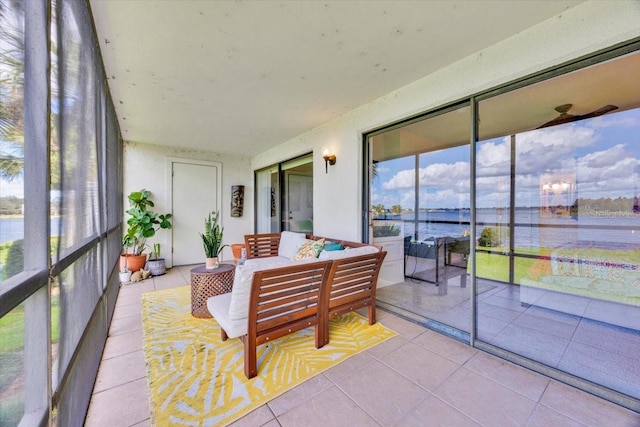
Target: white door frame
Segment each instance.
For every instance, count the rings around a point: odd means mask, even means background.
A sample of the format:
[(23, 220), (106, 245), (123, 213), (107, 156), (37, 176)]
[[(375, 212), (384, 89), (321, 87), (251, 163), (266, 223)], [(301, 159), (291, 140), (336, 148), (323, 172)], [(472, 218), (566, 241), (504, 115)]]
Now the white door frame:
[[(173, 182), (173, 167), (174, 163), (178, 163), (194, 165), (199, 165), (215, 167), (217, 172), (216, 175), (217, 186), (216, 191), (216, 200), (217, 204), (220, 208), (220, 221), (221, 225), (224, 218), (222, 204), (222, 163), (218, 162), (175, 157), (166, 157), (166, 192), (169, 206), (171, 207), (171, 212), (173, 216), (173, 190), (172, 186)], [(171, 250), (169, 255), (167, 256), (168, 266), (173, 266), (173, 250)], [(171, 234), (170, 248), (173, 248), (173, 234)]]

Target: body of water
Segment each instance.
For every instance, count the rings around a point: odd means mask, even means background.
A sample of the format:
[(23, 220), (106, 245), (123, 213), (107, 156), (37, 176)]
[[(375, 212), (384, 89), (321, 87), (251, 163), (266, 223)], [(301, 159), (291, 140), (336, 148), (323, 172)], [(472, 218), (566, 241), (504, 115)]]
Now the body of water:
[[(24, 237), (24, 218), (0, 218), (0, 243), (23, 239)], [(59, 218), (53, 218), (51, 221), (51, 232), (54, 236), (58, 234)]]
[[(516, 247), (544, 247), (549, 248), (578, 246), (627, 249), (640, 247), (640, 214), (629, 212), (590, 212), (572, 217), (568, 215), (555, 215), (542, 212), (537, 207), (515, 210), (514, 242)], [(466, 209), (419, 211), (417, 226), (418, 240), (432, 237), (459, 236), (470, 230), (470, 211)], [(497, 231), (504, 234), (505, 244), (508, 244), (508, 235), (509, 211), (505, 209), (479, 209), (477, 213), (477, 233), (478, 237), (484, 227), (503, 227)], [(398, 215), (387, 215), (386, 219), (403, 223), (404, 235), (414, 235), (416, 227), (413, 212)]]
[[(536, 208), (516, 209), (514, 235), (516, 247), (565, 247), (577, 244), (613, 247), (619, 246), (623, 249), (630, 247), (635, 248), (640, 247), (640, 214), (629, 212), (591, 212), (577, 217), (546, 215)], [(446, 236), (460, 236), (470, 229), (470, 213), (468, 209), (452, 209), (448, 210), (420, 211), (418, 219), (418, 239)], [(495, 227), (499, 224), (506, 227), (509, 220), (509, 211), (502, 209), (479, 209), (477, 215), (478, 237), (485, 226)], [(24, 237), (24, 218), (2, 218), (0, 222), (0, 243), (21, 239)], [(415, 235), (414, 213), (405, 213), (400, 215), (387, 215), (386, 219), (402, 223), (404, 235)], [(51, 229), (53, 235), (57, 235), (60, 218), (52, 218)]]

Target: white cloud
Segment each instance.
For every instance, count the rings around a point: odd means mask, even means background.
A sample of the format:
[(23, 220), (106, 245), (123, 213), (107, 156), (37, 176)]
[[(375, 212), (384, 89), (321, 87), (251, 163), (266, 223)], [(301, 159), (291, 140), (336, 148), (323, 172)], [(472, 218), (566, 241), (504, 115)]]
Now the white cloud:
[(614, 127), (618, 128), (623, 127), (634, 127), (638, 126), (638, 121), (636, 117), (629, 116), (611, 115), (601, 116), (594, 118), (589, 121), (589, 126), (596, 128), (605, 128)]
[(414, 169), (405, 170), (399, 171), (390, 179), (382, 184), (382, 188), (386, 190), (401, 189), (412, 188), (415, 184), (415, 176)]
[[(636, 135), (629, 132), (607, 136), (597, 130), (604, 125), (589, 121), (588, 126), (583, 123), (575, 123), (533, 131), (516, 135), (516, 202), (518, 206), (537, 206), (540, 202), (541, 177), (551, 175), (575, 175), (577, 187), (576, 197), (632, 197), (640, 184), (640, 161), (635, 144), (627, 142)], [(476, 187), (479, 207), (507, 206), (509, 202), (511, 136), (478, 143)], [(419, 181), (421, 188), (421, 200), (427, 200), (429, 207), (451, 207), (464, 205), (458, 200), (468, 200), (469, 184), (469, 164), (465, 162), (431, 164), (419, 170)], [(413, 191), (407, 191), (415, 186), (414, 169), (400, 170), (382, 185), (382, 194), (387, 190), (394, 194), (395, 205), (402, 198), (402, 206), (413, 206)], [(618, 124), (628, 126), (638, 120), (624, 119)], [(616, 144), (606, 149), (600, 144), (602, 138), (606, 138), (607, 145)]]
[[(469, 169), (469, 162), (456, 162), (451, 164), (443, 163), (435, 163), (419, 169), (419, 186), (437, 187), (449, 187), (453, 184), (458, 186), (462, 181), (468, 189)], [(415, 180), (414, 169), (408, 169), (406, 170), (398, 171), (393, 177), (386, 182), (382, 184), (382, 188), (386, 190), (406, 189), (415, 187)]]
[(625, 149), (625, 144), (619, 144), (604, 151), (599, 151), (587, 154), (579, 160), (579, 167), (590, 168), (598, 168), (605, 167), (614, 163), (616, 163), (626, 158), (628, 154)]
[[(539, 173), (543, 171), (552, 171), (566, 168), (563, 161), (572, 154), (575, 149), (592, 145), (596, 142), (596, 132), (590, 128), (569, 125), (516, 134), (516, 165), (518, 174)], [(498, 141), (479, 142), (478, 157), (478, 176), (497, 176), (509, 174), (511, 152), (510, 145), (511, 136), (507, 136)]]
[(24, 198), (24, 183), (22, 177), (19, 177), (11, 181), (4, 180), (0, 180), (0, 197), (8, 197), (13, 196), (19, 198)]

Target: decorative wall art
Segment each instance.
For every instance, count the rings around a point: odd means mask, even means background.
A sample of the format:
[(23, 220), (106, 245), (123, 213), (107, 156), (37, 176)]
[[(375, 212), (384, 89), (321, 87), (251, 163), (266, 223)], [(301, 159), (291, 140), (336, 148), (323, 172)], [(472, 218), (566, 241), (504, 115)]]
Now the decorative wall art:
[(273, 187), (271, 187), (271, 217), (275, 217), (276, 215), (276, 197), (275, 188)]
[(231, 209), (231, 217), (240, 217), (243, 215), (244, 197), (244, 185), (232, 185)]

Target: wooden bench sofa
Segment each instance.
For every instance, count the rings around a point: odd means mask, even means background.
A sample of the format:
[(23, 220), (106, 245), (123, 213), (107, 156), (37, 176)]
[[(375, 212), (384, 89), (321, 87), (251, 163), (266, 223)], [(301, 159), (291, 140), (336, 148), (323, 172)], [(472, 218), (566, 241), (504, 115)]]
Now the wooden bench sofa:
[[(231, 293), (210, 297), (207, 302), (208, 309), (221, 326), (221, 337), (223, 341), (229, 338), (239, 337), (244, 343), (245, 374), (249, 379), (257, 375), (256, 349), (258, 345), (308, 327), (315, 327), (315, 347), (320, 348), (329, 342), (329, 320), (334, 317), (367, 306), (370, 325), (375, 323), (375, 295), (378, 276), (386, 253), (376, 246), (353, 242), (339, 241), (345, 248), (344, 252), (326, 255), (326, 259), (312, 258), (297, 261), (287, 260), (279, 255), (280, 233), (274, 234), (249, 235), (245, 237), (248, 257), (246, 264), (237, 268)], [(304, 241), (321, 241), (321, 237), (306, 235)]]

